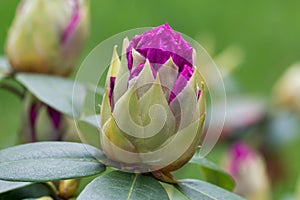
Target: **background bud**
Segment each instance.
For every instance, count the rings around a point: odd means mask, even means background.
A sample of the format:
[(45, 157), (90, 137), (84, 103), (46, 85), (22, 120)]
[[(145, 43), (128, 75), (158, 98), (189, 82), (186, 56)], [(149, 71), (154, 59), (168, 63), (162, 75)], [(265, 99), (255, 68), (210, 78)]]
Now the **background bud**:
[(14, 71), (32, 72), (62, 75), (68, 75), (76, 65), (81, 52), (87, 38), (89, 25), (89, 15), (88, 0), (23, 0), (19, 5), (15, 18), (9, 31), (6, 43), (6, 52), (12, 67)]
[(236, 188), (235, 186), (234, 192), (244, 197), (249, 200), (267, 200), (271, 199), (270, 194), (270, 185), (268, 176), (266, 170), (265, 162), (261, 156), (256, 152), (249, 147), (244, 143), (240, 142), (236, 142), (230, 149), (225, 161), (225, 166), (226, 170), (234, 179), (236, 183)]
[(295, 193), (296, 197), (295, 195), (295, 200), (300, 200), (300, 175), (298, 181), (298, 182), (296, 190), (296, 195)]
[(297, 63), (288, 68), (286, 71), (276, 84), (274, 90), (275, 88), (275, 102), (285, 108), (287, 108), (292, 111), (300, 112), (300, 92), (299, 94), (300, 88), (300, 63)]
[(21, 125), (19, 136), (19, 142), (24, 143), (28, 142), (45, 141), (52, 141), (50, 140), (58, 141), (63, 140), (69, 127), (66, 116), (65, 116), (56, 110), (44, 103), (40, 101), (30, 93), (27, 93), (24, 99), (22, 114)]

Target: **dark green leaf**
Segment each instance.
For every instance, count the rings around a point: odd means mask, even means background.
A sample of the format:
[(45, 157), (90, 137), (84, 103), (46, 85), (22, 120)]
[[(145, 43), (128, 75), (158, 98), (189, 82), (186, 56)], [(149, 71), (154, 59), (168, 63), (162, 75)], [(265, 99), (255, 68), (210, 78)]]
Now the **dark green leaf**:
[(181, 192), (187, 196), (192, 200), (200, 200), (198, 199), (205, 200), (244, 200), (243, 198), (237, 195), (226, 190), (209, 183), (203, 181), (191, 179), (185, 179), (183, 180), (179, 180), (182, 182), (176, 186)]
[(178, 179), (195, 179), (204, 180), (205, 178), (202, 172), (199, 167), (200, 166), (193, 163), (188, 163), (184, 165), (184, 166), (177, 170), (172, 173), (175, 178)]
[(119, 171), (115, 171), (97, 178), (88, 185), (79, 196), (77, 200), (140, 200), (154, 200), (158, 199), (160, 200), (169, 199), (167, 193), (159, 182), (154, 178), (138, 174), (127, 173)]
[(34, 183), (34, 184), (14, 190), (1, 194), (0, 195), (0, 199), (7, 200), (7, 199), (10, 200), (29, 199), (35, 199), (46, 196), (50, 196), (54, 197), (56, 195), (52, 188), (47, 184), (45, 183)]
[(76, 93), (73, 97), (73, 93), (74, 81), (64, 78), (53, 76), (39, 74), (19, 73), (16, 76), (17, 80), (22, 83), (25, 87), (39, 99), (57, 110), (72, 117), (79, 118), (81, 113), (82, 108), (84, 104), (86, 91), (84, 87), (76, 82)]
[(26, 186), (31, 184), (33, 183), (27, 182), (17, 182), (5, 181), (1, 181), (0, 179), (0, 193), (2, 193), (12, 190)]
[(19, 181), (31, 181), (42, 182), (46, 181), (82, 177), (93, 175), (101, 172), (105, 170), (105, 166), (100, 162), (104, 157), (102, 151), (92, 146), (79, 143), (63, 142), (36, 142), (38, 143), (33, 143), (21, 145), (5, 149), (0, 151), (0, 179), (4, 180)]
[(214, 184), (231, 191), (234, 189), (235, 183), (231, 176), (229, 175), (222, 169), (217, 165), (210, 161), (204, 158), (199, 158), (198, 156), (194, 156), (190, 163), (197, 164), (200, 168), (204, 176), (205, 180), (209, 182)]

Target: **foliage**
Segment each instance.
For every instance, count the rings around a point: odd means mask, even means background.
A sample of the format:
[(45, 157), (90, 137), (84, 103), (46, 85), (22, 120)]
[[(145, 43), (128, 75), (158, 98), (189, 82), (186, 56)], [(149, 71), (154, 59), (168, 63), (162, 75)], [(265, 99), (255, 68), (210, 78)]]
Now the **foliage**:
[[(101, 162), (102, 152), (94, 147), (87, 145), (77, 143), (57, 142), (38, 142), (36, 143), (26, 144), (13, 147), (0, 151), (0, 179), (12, 181), (27, 181), (32, 183), (22, 183), (1, 181), (1, 192), (4, 195), (16, 195), (12, 192), (7, 192), (14, 190), (18, 193), (20, 187), (26, 187), (26, 195), (32, 195), (31, 191), (35, 185), (42, 186), (41, 184), (34, 184), (35, 182), (59, 180), (70, 178), (79, 178), (101, 173), (105, 170), (105, 166)], [(88, 184), (77, 199), (117, 199), (171, 199), (175, 199), (174, 193), (168, 195), (168, 193), (163, 185), (149, 174), (140, 174), (128, 173), (114, 170), (114, 171), (101, 175)], [(183, 179), (173, 186), (182, 193), (182, 195), (190, 199), (227, 199), (238, 200), (242, 198), (226, 190), (201, 180)], [(214, 176), (221, 172), (217, 170), (209, 169)], [(53, 190), (50, 196), (55, 197)], [(46, 195), (43, 191), (41, 196)], [(198, 166), (202, 167), (199, 161)], [(32, 187), (27, 186), (33, 183)]]

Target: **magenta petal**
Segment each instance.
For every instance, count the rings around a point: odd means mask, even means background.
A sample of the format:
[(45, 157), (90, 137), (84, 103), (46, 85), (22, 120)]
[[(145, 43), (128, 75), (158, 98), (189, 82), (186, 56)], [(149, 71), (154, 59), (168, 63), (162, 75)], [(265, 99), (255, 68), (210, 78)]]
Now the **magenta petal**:
[(132, 56), (131, 52), (133, 48), (150, 61), (150, 63), (156, 64), (155, 63), (161, 64), (165, 63), (171, 56), (176, 65), (179, 67), (179, 72), (181, 72), (186, 64), (192, 68), (193, 64), (192, 54), (193, 56), (193, 50), (189, 43), (186, 42), (179, 33), (175, 33), (168, 24), (164, 24), (146, 32), (140, 35), (135, 36), (131, 41), (127, 49), (127, 53), (128, 67), (130, 71), (133, 66)]
[(61, 41), (63, 45), (74, 31), (76, 27), (77, 23), (78, 24), (80, 17), (79, 8), (79, 4), (78, 0), (73, 0), (74, 2), (73, 15), (70, 22), (64, 31), (62, 35)]
[[(143, 63), (141, 63), (132, 70), (130, 74), (129, 81), (134, 78), (138, 76), (140, 74), (144, 67), (145, 63), (144, 61)], [(156, 71), (152, 66), (150, 63), (151, 70), (154, 78), (156, 77)]]
[(117, 77), (110, 77), (109, 93), (109, 99), (111, 107), (113, 108), (114, 101), (113, 100), (113, 94), (116, 78)]
[(237, 176), (239, 172), (240, 165), (245, 162), (250, 158), (252, 158), (255, 154), (245, 143), (241, 142), (234, 143), (230, 150), (230, 157), (231, 159), (229, 169), (230, 173), (234, 176)]
[(61, 113), (49, 106), (47, 106), (48, 113), (52, 122), (53, 125), (56, 130), (58, 130), (61, 124)]
[(38, 116), (38, 114), (40, 110), (40, 109), (43, 105), (44, 104), (39, 102), (39, 103), (34, 102), (30, 105), (29, 114), (28, 112), (29, 116), (30, 127), (31, 135), (31, 142), (35, 142), (37, 141), (36, 132), (36, 124)]
[(197, 99), (198, 101), (200, 97), (202, 92), (199, 88), (198, 90)]
[(133, 78), (138, 76), (143, 69), (145, 62), (141, 63), (132, 70), (130, 74), (129, 80), (133, 79)]
[(182, 72), (179, 74), (184, 77), (185, 77), (186, 80), (188, 80), (192, 77), (194, 70), (188, 66), (186, 65), (185, 65)]
[(182, 72), (180, 73), (178, 78), (175, 83), (170, 95), (169, 102), (169, 103), (173, 101), (175, 98), (184, 88), (187, 84), (191, 77), (192, 77), (194, 70), (187, 65), (185, 65)]
[(133, 63), (132, 50), (133, 49), (128, 50), (129, 48), (128, 46), (126, 56), (127, 57), (128, 65), (128, 69), (131, 70), (133, 66), (132, 67)]
[(32, 103), (30, 107), (29, 113), (30, 119), (30, 123), (31, 129), (35, 128), (36, 120), (37, 120), (38, 110), (39, 110), (37, 105), (36, 103)]

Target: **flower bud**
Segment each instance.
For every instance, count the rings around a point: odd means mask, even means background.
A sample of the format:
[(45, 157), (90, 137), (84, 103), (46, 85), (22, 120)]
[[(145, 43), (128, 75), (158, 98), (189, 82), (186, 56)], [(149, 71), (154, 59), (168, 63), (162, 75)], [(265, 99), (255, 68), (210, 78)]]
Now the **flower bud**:
[(46, 104), (40, 101), (30, 93), (27, 93), (24, 99), (23, 105), (21, 125), (19, 142), (23, 143), (41, 141), (58, 141), (63, 140), (67, 131), (69, 127), (66, 117), (58, 111)]
[(69, 199), (75, 196), (79, 185), (80, 180), (78, 179), (70, 179), (68, 180), (61, 180), (59, 184), (59, 196), (63, 198), (64, 199)]
[(226, 159), (225, 164), (226, 171), (233, 177), (236, 183), (236, 188), (235, 186), (234, 192), (244, 197), (249, 200), (266, 200), (271, 199), (270, 194), (270, 185), (266, 169), (265, 163), (263, 159), (260, 154), (251, 149), (245, 144), (241, 142), (236, 142), (231, 148)]
[(53, 198), (49, 196), (44, 196), (46, 197), (42, 197), (35, 199), (38, 200), (53, 200)]
[(114, 47), (112, 61), (107, 75), (106, 88), (101, 107), (101, 117), (100, 121), (101, 141), (102, 148), (109, 160), (110, 159), (114, 166), (128, 171), (133, 170), (141, 172), (152, 172), (158, 178), (164, 181), (171, 182), (175, 181), (169, 173), (179, 168), (191, 159), (198, 147), (205, 117), (205, 97), (204, 86), (200, 82), (199, 75), (193, 63), (193, 48), (182, 37), (179, 33), (176, 33), (166, 24), (136, 36), (130, 41), (124, 38), (121, 61)]
[(275, 102), (279, 104), (279, 105), (292, 111), (299, 112), (300, 112), (300, 92), (299, 94), (300, 86), (300, 63), (299, 63), (292, 66), (286, 70), (286, 71), (279, 80), (275, 86)]
[(296, 190), (296, 195), (295, 199), (298, 200), (300, 199), (300, 175), (298, 181), (298, 182)]
[(78, 61), (79, 57), (87, 38), (89, 25), (89, 15), (88, 0), (24, 0), (20, 3), (13, 22), (8, 33), (8, 37), (6, 43), (6, 52), (13, 70), (17, 72), (30, 72), (52, 74), (65, 76), (71, 73)]

